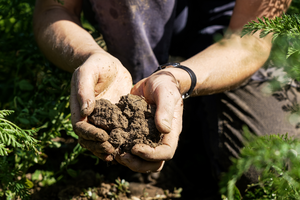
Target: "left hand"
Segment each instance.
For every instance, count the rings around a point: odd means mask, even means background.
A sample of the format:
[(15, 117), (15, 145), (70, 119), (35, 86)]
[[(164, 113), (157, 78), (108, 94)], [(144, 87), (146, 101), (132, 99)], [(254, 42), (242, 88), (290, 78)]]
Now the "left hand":
[(136, 95), (143, 96), (149, 104), (155, 104), (157, 107), (155, 115), (155, 123), (158, 131), (164, 134), (162, 141), (163, 144), (154, 148), (144, 144), (138, 144), (133, 147), (131, 153), (125, 153), (116, 157), (116, 160), (120, 163), (137, 172), (153, 172), (160, 171), (163, 167), (165, 161), (172, 159), (173, 156), (177, 147), (179, 136), (182, 130), (183, 101), (179, 90), (179, 86), (177, 81), (171, 72), (162, 70), (152, 75), (151, 76), (140, 81), (132, 88), (131, 93)]
[(105, 161), (111, 161), (115, 158), (112, 157), (116, 150), (108, 141), (109, 137), (108, 133), (104, 130), (89, 123), (87, 116), (93, 112), (96, 99), (104, 98), (109, 100), (110, 102), (115, 103), (119, 101), (120, 97), (129, 93), (132, 86), (132, 79), (130, 74), (126, 68), (121, 63), (118, 59), (106, 53), (100, 53), (92, 55), (78, 68), (74, 71), (72, 78), (70, 103), (71, 101), (71, 119), (74, 131), (78, 136), (78, 141), (82, 147), (86, 148), (99, 158)]

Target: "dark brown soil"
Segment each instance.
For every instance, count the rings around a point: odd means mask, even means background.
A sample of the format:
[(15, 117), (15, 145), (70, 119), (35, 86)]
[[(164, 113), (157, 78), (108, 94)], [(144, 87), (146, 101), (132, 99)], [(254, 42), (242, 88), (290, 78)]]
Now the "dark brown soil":
[(90, 123), (107, 131), (110, 137), (108, 141), (116, 148), (120, 149), (120, 153), (126, 152), (130, 152), (131, 148), (136, 144), (146, 144), (155, 147), (159, 145), (162, 137), (161, 133), (157, 130), (154, 122), (155, 106), (148, 104), (142, 97), (130, 94), (126, 95), (127, 96), (122, 96), (120, 100), (117, 104), (113, 104), (109, 101), (105, 99), (100, 99), (96, 101), (95, 109), (88, 118)]
[[(203, 139), (200, 131), (198, 114), (204, 111), (202, 107), (195, 109), (199, 103), (200, 100), (196, 98), (190, 98), (185, 100), (185, 113), (183, 117), (183, 133), (181, 134), (176, 154), (172, 160), (166, 161), (164, 167), (160, 173), (143, 174), (134, 172), (124, 166), (117, 164), (109, 163), (100, 160), (96, 163), (94, 156), (91, 152), (87, 151), (77, 157), (79, 161), (68, 166), (77, 172), (77, 176), (73, 177), (68, 174), (66, 170), (57, 175), (64, 177), (55, 183), (49, 186), (46, 185), (47, 181), (38, 184), (26, 175), (27, 178), (35, 183), (35, 187), (31, 189), (33, 194), (31, 199), (36, 200), (63, 200), (67, 199), (78, 200), (87, 200), (91, 199), (104, 200), (111, 200), (113, 195), (117, 194), (119, 200), (168, 200), (172, 199), (189, 200), (220, 200), (217, 176), (213, 176), (211, 172), (210, 157), (207, 157), (205, 153)], [(47, 172), (54, 172), (60, 169), (61, 163), (65, 158), (63, 152), (71, 152), (77, 143), (72, 137), (62, 133), (61, 137), (52, 140), (60, 143), (62, 147), (45, 149), (44, 152), (48, 158), (46, 163), (37, 169)], [(129, 181), (129, 189), (132, 193), (125, 193), (116, 189), (116, 179)], [(181, 197), (179, 198), (175, 189), (182, 188)], [(29, 170), (29, 173), (33, 173), (36, 169)], [(88, 194), (95, 194), (95, 198)]]

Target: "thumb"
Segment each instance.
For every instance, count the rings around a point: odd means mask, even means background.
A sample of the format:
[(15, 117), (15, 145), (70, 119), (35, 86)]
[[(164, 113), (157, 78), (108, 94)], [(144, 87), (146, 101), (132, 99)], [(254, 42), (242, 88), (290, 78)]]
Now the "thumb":
[(95, 87), (97, 80), (94, 79), (96, 78), (90, 74), (93, 74), (87, 71), (89, 70), (83, 70), (79, 67), (80, 68), (77, 68), (73, 74), (72, 81), (72, 87), (76, 87), (74, 89), (77, 96), (77, 101), (78, 99), (80, 111), (82, 116), (87, 116), (91, 114), (94, 109), (95, 103)]
[(155, 115), (155, 120), (156, 126), (159, 132), (164, 133), (168, 133), (171, 131), (172, 123), (174, 116), (175, 107), (178, 101), (182, 101), (181, 96), (178, 89), (175, 85), (173, 87), (169, 85), (161, 85), (157, 87), (154, 93), (155, 102), (157, 107), (157, 109)]
[[(144, 92), (145, 91), (143, 91), (147, 81), (147, 78), (145, 78), (141, 80), (133, 86), (130, 92), (132, 94), (140, 96), (144, 96), (145, 98)], [(150, 101), (151, 103), (151, 100)]]

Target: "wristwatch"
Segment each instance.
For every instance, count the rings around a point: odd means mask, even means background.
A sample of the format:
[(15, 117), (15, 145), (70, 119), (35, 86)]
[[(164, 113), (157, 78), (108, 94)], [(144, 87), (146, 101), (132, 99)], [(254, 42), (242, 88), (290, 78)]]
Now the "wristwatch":
[(197, 79), (195, 73), (189, 68), (180, 64), (181, 63), (165, 63), (167, 64), (159, 65), (158, 68), (152, 73), (154, 73), (160, 70), (167, 68), (170, 68), (167, 66), (173, 66), (175, 68), (179, 68), (185, 70), (189, 75), (191, 79), (191, 84), (190, 88), (187, 93), (186, 93), (182, 95), (182, 99), (186, 99), (190, 96), (194, 89), (196, 85), (197, 81)]

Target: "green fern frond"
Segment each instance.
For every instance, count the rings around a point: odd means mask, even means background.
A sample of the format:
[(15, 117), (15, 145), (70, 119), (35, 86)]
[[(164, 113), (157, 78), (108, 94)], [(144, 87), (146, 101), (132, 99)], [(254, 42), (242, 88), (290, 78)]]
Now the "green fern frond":
[(14, 111), (5, 110), (1, 110), (0, 113), (0, 155), (3, 156), (7, 155), (8, 153), (7, 149), (10, 147), (15, 148), (19, 148), (29, 150), (31, 150), (37, 153), (39, 152), (36, 148), (37, 144), (38, 141), (32, 137), (37, 130), (23, 130), (13, 123), (5, 119), (4, 117), (7, 116), (13, 112)]
[(293, 47), (289, 47), (288, 50), (288, 52), (286, 58), (287, 60), (291, 55), (296, 54), (300, 54), (300, 49), (297, 49)]
[[(229, 200), (235, 200), (234, 196), (236, 193), (234, 190), (234, 186), (243, 173), (247, 172), (251, 165), (253, 167), (260, 173), (259, 183), (248, 187), (249, 191), (246, 196), (251, 197), (250, 199), (300, 199), (300, 183), (299, 181), (300, 175), (298, 170), (300, 166), (298, 154), (300, 150), (300, 141), (289, 138), (285, 135), (269, 135), (271, 136), (255, 137), (257, 136), (252, 137), (247, 145), (242, 150), (239, 159), (234, 159), (231, 167), (229, 171), (221, 182), (222, 189), (221, 192), (225, 194), (227, 191), (227, 196)], [(251, 188), (255, 189), (255, 193), (251, 192)]]
[(285, 14), (280, 17), (276, 17), (275, 19), (269, 19), (265, 17), (262, 18), (264, 19), (257, 18), (258, 22), (254, 21), (250, 22), (244, 26), (244, 27), (241, 34), (242, 38), (243, 36), (253, 34), (258, 31), (261, 31), (260, 36), (260, 37), (264, 37), (269, 34), (273, 32), (273, 41), (279, 36), (283, 35), (291, 38), (295, 38), (300, 36), (300, 16), (296, 14), (291, 15), (287, 15)]
[(3, 156), (7, 156), (8, 154), (7, 149), (6, 149), (4, 144), (0, 144), (0, 155)]
[(280, 17), (275, 17), (275, 19), (270, 19), (263, 17), (262, 19), (258, 18), (257, 21), (252, 21), (245, 25), (242, 31), (241, 36), (250, 35), (260, 31), (260, 37), (263, 38), (269, 34), (273, 34), (272, 43), (273, 41), (273, 46), (269, 60), (269, 65), (284, 69), (282, 70), (287, 73), (287, 76), (298, 81), (300, 80), (300, 24), (300, 15), (298, 14), (286, 15), (288, 14), (284, 14)]
[(9, 115), (13, 113), (15, 111), (9, 110), (0, 110), (0, 118), (4, 118)]
[[(6, 173), (0, 173), (0, 183), (4, 184), (6, 186), (5, 191), (7, 198), (5, 199), (16, 199), (13, 197), (17, 196), (21, 198), (20, 199), (24, 200), (31, 199), (30, 196), (30, 192), (26, 184), (27, 179), (24, 177), (19, 180), (14, 178), (21, 173), (17, 168), (11, 168), (11, 166), (7, 160), (0, 157), (0, 171), (3, 172), (8, 172)], [(1, 149), (1, 144), (0, 146), (0, 151)]]

